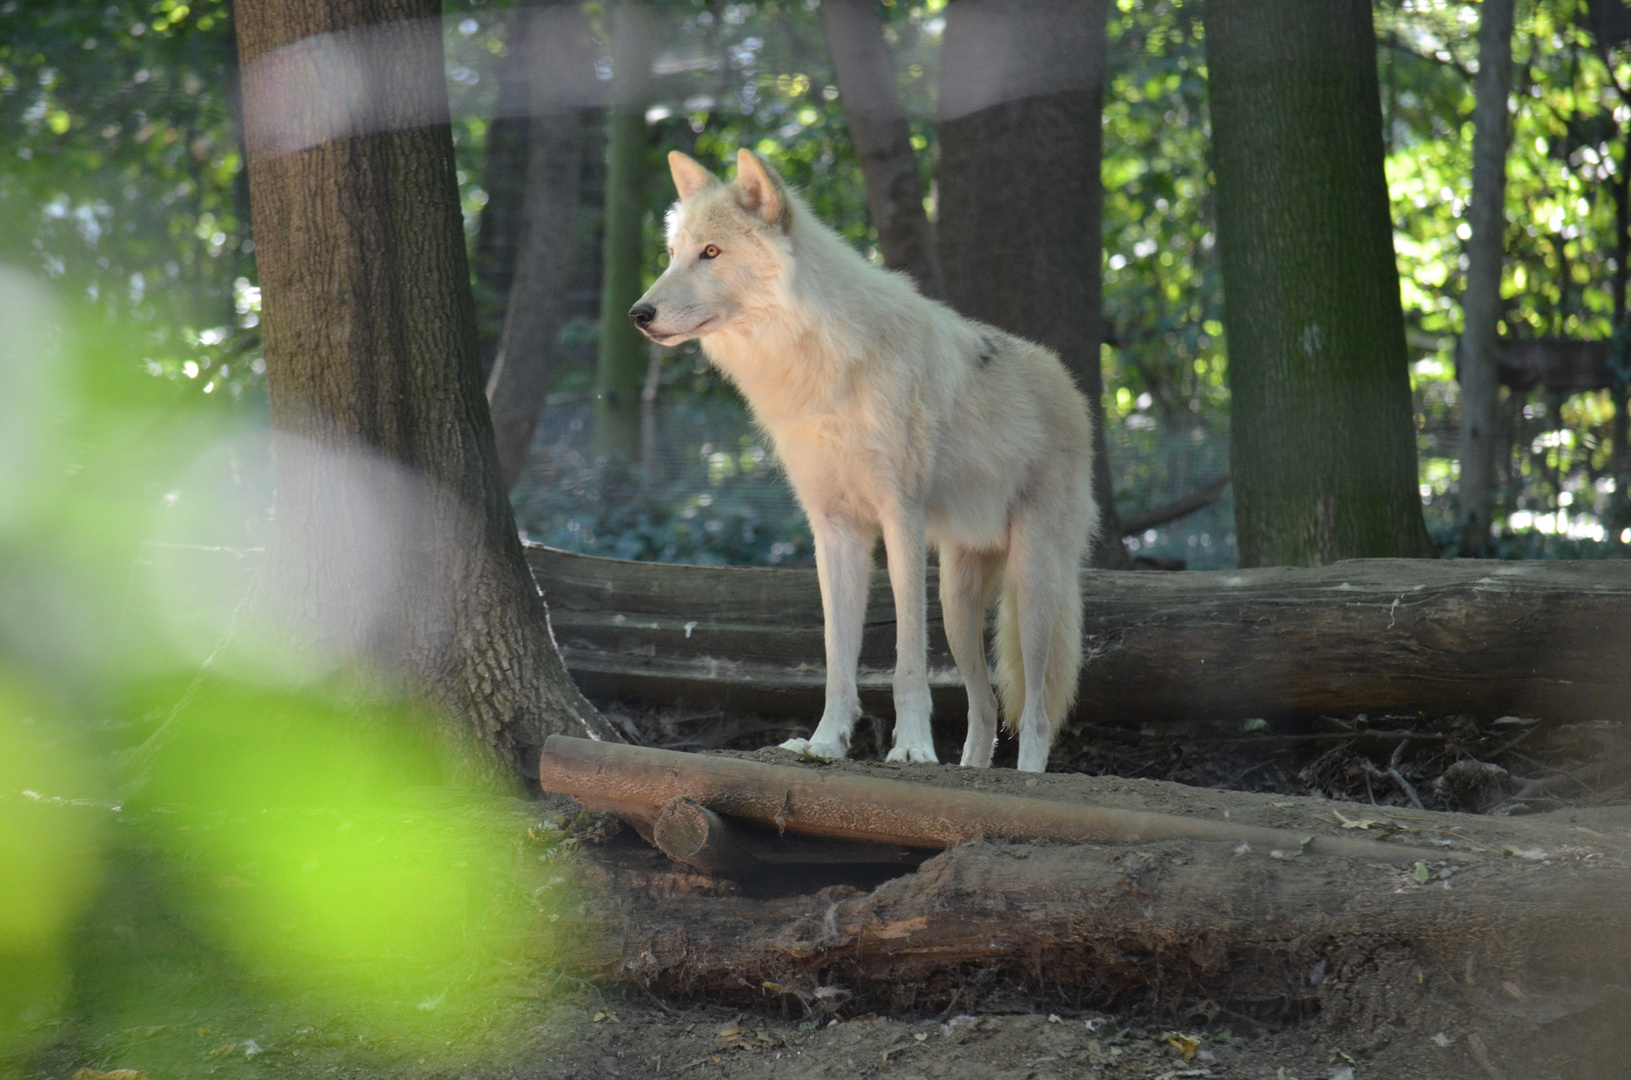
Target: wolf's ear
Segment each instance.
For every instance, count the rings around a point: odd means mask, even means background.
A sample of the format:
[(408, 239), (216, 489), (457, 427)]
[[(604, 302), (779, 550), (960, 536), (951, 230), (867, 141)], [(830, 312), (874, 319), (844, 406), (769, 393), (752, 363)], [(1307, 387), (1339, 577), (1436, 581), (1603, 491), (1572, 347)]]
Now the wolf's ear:
[(671, 172), (681, 202), (689, 200), (696, 192), (716, 182), (716, 178), (704, 167), (690, 157), (678, 151), (673, 151), (667, 156)]
[(742, 148), (738, 154), (738, 170), (735, 182), (735, 192), (738, 203), (746, 210), (761, 217), (767, 224), (779, 224), (785, 230), (788, 225), (789, 206), (785, 187), (781, 179), (755, 154)]

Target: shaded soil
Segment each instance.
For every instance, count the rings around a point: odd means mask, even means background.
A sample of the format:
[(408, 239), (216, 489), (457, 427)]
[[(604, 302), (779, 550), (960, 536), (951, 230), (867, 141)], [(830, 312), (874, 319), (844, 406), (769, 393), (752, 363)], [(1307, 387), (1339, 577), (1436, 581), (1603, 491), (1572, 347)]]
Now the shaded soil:
[(1175, 1027), (1124, 1022), (1103, 1013), (989, 1012), (923, 1019), (866, 1015), (846, 1020), (806, 1021), (587, 989), (523, 1010), (511, 1006), (509, 1038), (500, 1044), (490, 1036), (470, 1039), (424, 1057), (400, 1051), (389, 1033), (373, 1031), (331, 1016), (325, 1025), (280, 1026), (265, 1016), (225, 1008), (199, 1015), (207, 1023), (171, 1037), (166, 1030), (143, 1037), (149, 1027), (109, 1033), (92, 1046), (62, 1044), (31, 1062), (23, 1075), (67, 1078), (80, 1069), (138, 1069), (155, 1080), (168, 1076), (209, 1076), (229, 1080), (273, 1080), (280, 1077), (411, 1077), (417, 1080), (591, 1080), (602, 1077), (800, 1078), (805, 1077), (952, 1078), (956, 1080), (1048, 1080), (1052, 1078), (1317, 1078), (1351, 1075), (1411, 1080), (1486, 1075), (1469, 1056), (1467, 1029), (1444, 1034), (1414, 1024), (1400, 1032), (1397, 1048), (1383, 1058), (1363, 1057), (1345, 1048), (1342, 1039), (1304, 1031), (1245, 1031), (1227, 1024)]

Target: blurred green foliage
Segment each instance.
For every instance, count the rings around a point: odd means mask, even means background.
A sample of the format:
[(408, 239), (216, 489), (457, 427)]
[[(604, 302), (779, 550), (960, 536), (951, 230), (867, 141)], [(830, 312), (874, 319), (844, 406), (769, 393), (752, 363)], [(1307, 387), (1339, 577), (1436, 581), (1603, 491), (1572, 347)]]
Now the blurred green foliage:
[(63, 798), (63, 792), (75, 790), (76, 755), (62, 744), (60, 717), (0, 666), (0, 870), (8, 884), (0, 892), (0, 1056), (26, 1045), (27, 1021), (41, 1019), (40, 1004), (62, 1000), (70, 986), (69, 941), (73, 925), (97, 883), (101, 822)]
[[(514, 910), (485, 911), (470, 904), (507, 876), (507, 851), (485, 847), (424, 808), (392, 810), (411, 792), (447, 785), (449, 769), (431, 732), (420, 730), (411, 711), (401, 706), (207, 677), (187, 685), (162, 684), (142, 695), (150, 704), (130, 707), (133, 715), (164, 715), (163, 725), (143, 742), (144, 783), (126, 804), (138, 813), (168, 807), (177, 826), (162, 833), (167, 855), (188, 868), (176, 881), (182, 904), (209, 915), (207, 930), (247, 963), (286, 974), (297, 971), (344, 999), (375, 975), (411, 983), (408, 975), (454, 964), (467, 949), (500, 940), (519, 942), (527, 935)], [(218, 893), (222, 882), (247, 875), (256, 883), (226, 890), (227, 904), (211, 904), (195, 892)]]
[[(128, 1022), (184, 1034), (199, 1009), (237, 1010), (246, 981), (264, 1014), (322, 1016), (339, 1007), (371, 1026), (391, 1029), (404, 1052), (436, 1047), (494, 1008), (490, 974), (500, 960), (534, 969), (560, 962), (555, 909), (568, 893), (561, 834), (513, 797), (468, 786), (460, 746), (424, 704), (358, 664), (303, 679), (276, 651), (296, 643), (251, 601), (252, 572), (215, 572), (221, 564), (253, 563), (264, 524), (242, 452), (257, 436), (185, 379), (153, 378), (139, 361), (147, 343), (138, 324), (106, 320), (96, 300), (0, 266), (0, 443), (7, 465), (0, 487), (0, 882), (0, 1077), (32, 1069), (33, 1053), (65, 1055), (73, 1066), (102, 1061), (108, 1028)], [(182, 1038), (175, 1065), (197, 1068), (197, 1048)]]

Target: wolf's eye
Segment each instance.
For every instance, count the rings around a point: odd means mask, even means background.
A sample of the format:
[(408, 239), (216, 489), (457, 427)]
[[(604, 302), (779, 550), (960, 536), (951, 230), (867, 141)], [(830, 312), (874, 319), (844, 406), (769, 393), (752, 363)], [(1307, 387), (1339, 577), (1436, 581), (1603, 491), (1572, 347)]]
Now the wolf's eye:
[(706, 259), (713, 259), (717, 257), (721, 254), (721, 250), (717, 245), (709, 244), (701, 251), (701, 258)]

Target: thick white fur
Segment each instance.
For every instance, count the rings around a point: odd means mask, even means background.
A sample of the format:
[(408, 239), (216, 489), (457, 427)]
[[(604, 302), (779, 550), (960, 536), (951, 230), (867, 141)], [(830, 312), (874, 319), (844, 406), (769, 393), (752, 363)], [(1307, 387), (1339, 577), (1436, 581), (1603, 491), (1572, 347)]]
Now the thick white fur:
[(1085, 400), (1053, 352), (969, 319), (919, 294), (905, 276), (875, 268), (820, 222), (767, 165), (742, 150), (736, 182), (727, 186), (685, 155), (670, 155), (679, 201), (668, 215), (669, 267), (643, 298), (649, 337), (668, 345), (699, 336), (708, 359), (740, 389), (773, 446), (811, 523), (825, 616), (827, 679), (825, 710), (812, 737), (783, 744), (830, 760), (845, 757), (860, 708), (856, 678), (872, 552), (878, 534), (883, 537), (897, 612), (896, 727), (890, 761), (934, 761), (926, 657), (925, 567), (927, 544), (938, 547), (945, 630), (969, 693), (969, 726), (961, 764), (988, 767), (992, 759), (998, 710), (985, 659), (984, 624), (1000, 587), (997, 675), (1006, 722), (1019, 733), (1019, 769), (1039, 772), (1076, 691), (1081, 653), (1080, 562), (1098, 521), (1091, 486), (1091, 427)]

